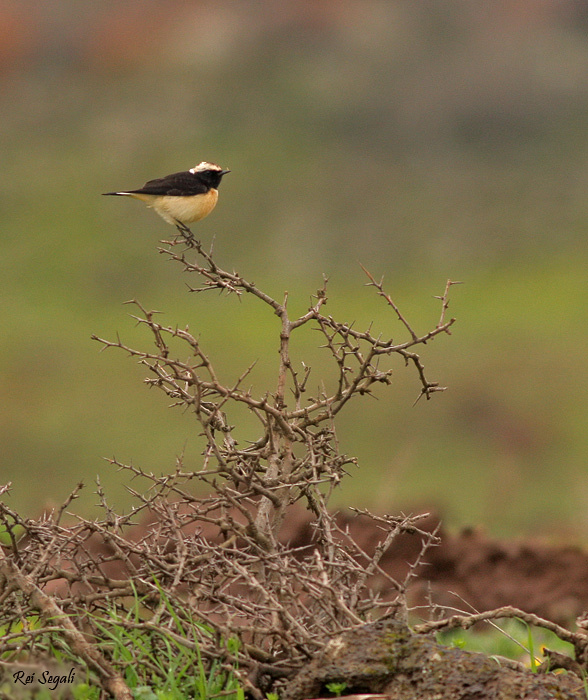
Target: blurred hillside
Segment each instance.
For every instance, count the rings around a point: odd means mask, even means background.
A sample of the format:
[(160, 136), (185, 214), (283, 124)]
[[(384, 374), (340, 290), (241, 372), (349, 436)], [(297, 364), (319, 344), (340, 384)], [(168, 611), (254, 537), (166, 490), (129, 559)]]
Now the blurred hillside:
[[(99, 352), (90, 334), (147, 344), (122, 303), (131, 297), (165, 312), (163, 321), (196, 329), (226, 375), (235, 378), (256, 358), (256, 387), (272, 386), (277, 357), (277, 321), (260, 315), (252, 301), (187, 295), (184, 279), (155, 252), (158, 240), (172, 234), (166, 224), (134, 202), (101, 199), (100, 192), (141, 185), (148, 179), (210, 160), (230, 168), (214, 215), (198, 225), (197, 236), (214, 244), (218, 260), (277, 296), (289, 289), (292, 308), (303, 310), (325, 274), (330, 278), (332, 314), (385, 328), (399, 325), (364, 283), (360, 262), (378, 277), (419, 331), (435, 325), (446, 278), (465, 282), (452, 290), (451, 312), (458, 317), (453, 336), (432, 342), (423, 358), (430, 375), (450, 390), (410, 409), (419, 387), (409, 368), (399, 367), (393, 389), (342, 418), (338, 432), (345, 449), (359, 458), (360, 469), (341, 492), (339, 501), (407, 511), (424, 504), (441, 508), (449, 525), (480, 524), (497, 533), (569, 531), (586, 538), (588, 430), (586, 416), (588, 165), (588, 6), (578, 0), (503, 0), (496, 2), (349, 0), (187, 2), (179, 0), (122, 0), (4, 1), (0, 3), (1, 124), (4, 186), (1, 191), (3, 332), (0, 347), (0, 482), (13, 481), (12, 503), (33, 513), (48, 502), (60, 502), (80, 477), (89, 484), (84, 507), (94, 503), (92, 481), (97, 473), (120, 508), (128, 501), (120, 478), (101, 458), (110, 455), (157, 472), (171, 471), (180, 452), (187, 466), (197, 466), (200, 444), (190, 417), (169, 410), (163, 397), (145, 390), (142, 370), (121, 354)], [(322, 355), (309, 336), (299, 358), (312, 361), (315, 380), (320, 383)]]

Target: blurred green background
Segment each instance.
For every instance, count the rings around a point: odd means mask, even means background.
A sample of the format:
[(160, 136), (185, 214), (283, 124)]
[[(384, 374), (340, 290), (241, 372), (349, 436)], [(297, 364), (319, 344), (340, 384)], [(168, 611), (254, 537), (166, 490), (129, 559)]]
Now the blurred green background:
[[(214, 2), (145, 0), (4, 0), (0, 5), (2, 291), (0, 483), (14, 482), (8, 503), (28, 516), (63, 500), (80, 477), (89, 485), (76, 509), (87, 513), (96, 501), (93, 482), (98, 473), (115, 508), (129, 508), (128, 481), (102, 459), (109, 456), (159, 473), (171, 471), (181, 453), (186, 467), (198, 467), (201, 445), (192, 416), (168, 409), (166, 397), (144, 387), (145, 371), (119, 351), (100, 352), (91, 333), (147, 348), (150, 338), (135, 326), (123, 301), (133, 298), (164, 312), (163, 322), (190, 326), (216, 360), (220, 374), (231, 382), (255, 359), (255, 387), (275, 387), (278, 321), (252, 300), (187, 294), (185, 276), (156, 252), (157, 244), (173, 230), (136, 202), (100, 198), (100, 192), (140, 186), (144, 181), (209, 160), (230, 168), (215, 213), (198, 226), (197, 235), (214, 246), (219, 263), (237, 270), (273, 296), (289, 290), (291, 309), (303, 312), (325, 273), (330, 279), (329, 313), (403, 337), (403, 328), (366, 283), (359, 262), (377, 276), (419, 332), (431, 329), (440, 315), (438, 300), (448, 278), (465, 283), (452, 289), (450, 312), (458, 318), (451, 337), (441, 336), (421, 351), (429, 376), (450, 389), (412, 407), (420, 387), (414, 370), (399, 363), (392, 388), (351, 407), (337, 425), (342, 448), (360, 460), (337, 501), (398, 512), (437, 507), (451, 528), (475, 523), (498, 535), (555, 535), (585, 541), (588, 527), (587, 323), (588, 319), (588, 5), (578, 0), (423, 1), (415, 0), (218, 0)], [(300, 336), (296, 358), (312, 363), (316, 387), (323, 371), (316, 333)]]

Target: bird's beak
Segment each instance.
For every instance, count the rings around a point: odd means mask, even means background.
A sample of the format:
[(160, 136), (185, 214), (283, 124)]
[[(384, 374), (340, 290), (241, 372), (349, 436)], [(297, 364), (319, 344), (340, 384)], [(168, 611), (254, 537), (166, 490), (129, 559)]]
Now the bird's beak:
[(224, 169), (226, 170), (221, 170), (221, 175), (223, 176), (228, 173), (231, 172), (229, 169)]

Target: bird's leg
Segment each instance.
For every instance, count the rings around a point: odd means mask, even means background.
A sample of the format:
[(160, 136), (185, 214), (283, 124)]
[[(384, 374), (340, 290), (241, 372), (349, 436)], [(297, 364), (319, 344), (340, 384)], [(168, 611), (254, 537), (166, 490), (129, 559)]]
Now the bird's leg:
[(193, 234), (190, 228), (182, 222), (176, 219), (175, 218), (176, 223), (176, 227), (180, 234), (184, 239), (189, 247), (194, 247), (194, 243), (195, 239)]

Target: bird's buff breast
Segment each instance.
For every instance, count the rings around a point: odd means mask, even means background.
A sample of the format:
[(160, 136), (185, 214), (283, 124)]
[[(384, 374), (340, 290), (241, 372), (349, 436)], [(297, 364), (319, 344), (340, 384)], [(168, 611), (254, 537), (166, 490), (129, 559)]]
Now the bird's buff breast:
[(161, 196), (154, 199), (150, 205), (156, 211), (169, 223), (175, 224), (176, 220), (186, 224), (195, 222), (207, 216), (213, 210), (216, 205), (218, 197), (218, 191), (213, 188), (206, 193), (188, 197), (176, 196)]

